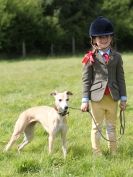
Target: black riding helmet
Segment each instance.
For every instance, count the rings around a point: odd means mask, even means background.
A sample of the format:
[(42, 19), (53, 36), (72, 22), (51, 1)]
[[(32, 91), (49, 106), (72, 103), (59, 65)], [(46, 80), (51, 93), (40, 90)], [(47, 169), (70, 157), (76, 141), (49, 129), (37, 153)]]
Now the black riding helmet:
[(91, 23), (89, 31), (89, 35), (93, 37), (94, 36), (98, 36), (109, 35), (113, 35), (114, 33), (113, 25), (112, 24), (107, 18), (101, 16), (97, 18)]

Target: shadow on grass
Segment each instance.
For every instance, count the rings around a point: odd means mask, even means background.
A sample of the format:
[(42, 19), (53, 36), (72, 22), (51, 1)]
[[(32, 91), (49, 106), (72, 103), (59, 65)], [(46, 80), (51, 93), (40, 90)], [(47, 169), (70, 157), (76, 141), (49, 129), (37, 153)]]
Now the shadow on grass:
[(17, 173), (22, 173), (20, 174), (25, 173), (38, 173), (41, 169), (40, 164), (35, 160), (22, 160), (24, 161), (20, 161), (19, 163), (16, 163), (16, 169)]
[(87, 147), (79, 146), (75, 146), (71, 145), (68, 150), (68, 157), (72, 159), (80, 159), (82, 156), (82, 158), (88, 155), (89, 153), (90, 155), (89, 149), (88, 151)]
[(24, 61), (28, 60), (26, 61), (35, 60), (49, 60), (53, 59), (51, 60), (55, 59), (53, 60), (59, 59), (63, 59), (67, 58), (67, 59), (71, 58), (69, 59), (74, 58), (78, 58), (78, 57), (82, 58), (83, 54), (73, 55), (69, 55), (65, 54), (67, 55), (52, 55), (54, 56), (48, 55), (49, 56), (43, 55), (29, 55), (25, 57), (10, 56), (12, 57), (5, 56), (1, 57), (3, 56), (0, 57), (0, 62), (2, 61), (13, 62), (20, 61)]
[(127, 113), (129, 111), (133, 111), (133, 106), (128, 104), (126, 109)]

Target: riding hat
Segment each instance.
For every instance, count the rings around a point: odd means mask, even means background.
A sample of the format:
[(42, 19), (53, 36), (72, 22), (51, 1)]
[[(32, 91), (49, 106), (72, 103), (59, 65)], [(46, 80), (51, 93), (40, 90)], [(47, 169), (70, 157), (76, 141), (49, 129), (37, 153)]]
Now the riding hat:
[(97, 18), (91, 23), (89, 31), (89, 35), (93, 37), (94, 36), (100, 36), (109, 35), (113, 35), (114, 33), (114, 31), (112, 23), (106, 18), (102, 16), (101, 16)]

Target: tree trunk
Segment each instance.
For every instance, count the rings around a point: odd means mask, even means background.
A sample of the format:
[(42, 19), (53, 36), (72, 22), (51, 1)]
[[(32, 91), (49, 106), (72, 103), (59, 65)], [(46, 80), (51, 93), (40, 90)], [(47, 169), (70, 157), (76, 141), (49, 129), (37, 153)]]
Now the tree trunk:
[(75, 45), (75, 38), (76, 37), (72, 36), (72, 54), (75, 55), (75, 50), (76, 52)]
[(26, 57), (26, 44), (24, 40), (22, 43), (22, 57)]
[(54, 44), (52, 42), (51, 47), (51, 56), (55, 55), (54, 54)]

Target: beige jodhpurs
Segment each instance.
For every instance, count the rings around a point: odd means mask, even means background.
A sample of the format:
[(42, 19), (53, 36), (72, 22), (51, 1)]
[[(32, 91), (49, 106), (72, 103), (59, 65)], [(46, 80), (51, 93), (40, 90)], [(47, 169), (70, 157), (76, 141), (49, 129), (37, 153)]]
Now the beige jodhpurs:
[[(107, 139), (115, 141), (116, 139), (116, 121), (117, 117), (118, 101), (114, 101), (111, 96), (112, 95), (104, 95), (104, 96), (100, 102), (97, 102), (91, 101), (91, 110), (94, 117), (97, 125), (100, 131), (102, 132), (102, 124), (105, 119), (106, 129), (106, 135)], [(91, 137), (92, 147), (93, 153), (98, 154), (96, 153), (101, 153), (100, 142), (100, 138), (101, 136), (98, 130), (97, 129), (95, 124), (93, 120), (92, 119), (92, 124)], [(117, 146), (116, 142), (109, 142), (108, 140), (108, 147), (110, 152), (116, 152)]]

